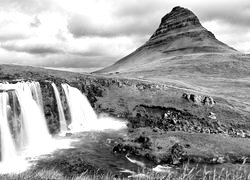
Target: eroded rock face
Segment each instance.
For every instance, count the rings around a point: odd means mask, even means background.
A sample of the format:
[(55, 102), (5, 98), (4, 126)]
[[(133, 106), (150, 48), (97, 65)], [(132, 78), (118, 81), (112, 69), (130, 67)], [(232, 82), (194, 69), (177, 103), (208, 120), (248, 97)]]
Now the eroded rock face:
[(182, 111), (174, 108), (168, 107), (170, 108), (157, 106), (139, 105), (135, 107), (133, 117), (130, 117), (129, 119), (132, 125), (132, 128), (147, 127), (155, 127), (165, 131), (177, 131), (194, 132), (214, 134), (223, 133), (227, 133), (227, 127), (223, 125), (217, 120), (213, 118), (206, 118), (208, 119), (201, 118), (188, 112)]

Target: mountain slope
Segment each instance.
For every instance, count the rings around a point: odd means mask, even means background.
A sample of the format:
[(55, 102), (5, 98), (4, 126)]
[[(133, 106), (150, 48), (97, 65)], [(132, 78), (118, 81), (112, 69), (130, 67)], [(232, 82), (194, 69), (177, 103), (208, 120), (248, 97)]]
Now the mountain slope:
[(106, 74), (114, 76), (153, 81), (164, 83), (169, 86), (178, 88), (184, 90), (192, 91), (213, 96), (221, 97), (233, 103), (241, 109), (250, 112), (250, 96), (249, 92), (250, 82), (250, 55), (244, 54), (232, 48), (216, 39), (214, 35), (203, 27), (197, 17), (190, 10), (176, 6), (172, 11), (163, 17), (159, 27), (148, 41), (142, 46), (135, 51), (110, 66), (100, 70), (94, 73)]
[[(114, 64), (101, 70), (96, 73), (119, 72), (138, 71), (147, 69), (151, 69), (155, 66), (162, 64), (158, 60), (173, 58), (171, 57), (182, 56), (186, 59), (193, 59), (192, 54), (199, 54), (203, 53), (207, 54), (211, 53), (215, 55), (211, 58), (216, 58), (217, 54), (234, 54), (236, 53), (241, 54), (241, 53), (216, 39), (213, 33), (204, 28), (195, 14), (191, 11), (187, 9), (180, 7), (175, 7), (171, 12), (165, 15), (162, 19), (159, 27), (145, 44), (132, 53), (125, 57), (120, 60)], [(155, 64), (151, 65), (153, 61)], [(148, 68), (146, 67), (148, 63)], [(186, 57), (184, 56), (189, 55)]]

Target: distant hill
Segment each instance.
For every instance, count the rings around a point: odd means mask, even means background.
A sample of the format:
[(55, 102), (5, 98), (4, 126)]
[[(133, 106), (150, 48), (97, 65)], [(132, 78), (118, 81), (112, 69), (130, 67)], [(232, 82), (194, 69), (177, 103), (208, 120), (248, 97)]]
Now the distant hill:
[(218, 40), (214, 35), (214, 34), (202, 26), (197, 16), (190, 10), (178, 6), (172, 9), (172, 11), (164, 16), (161, 20), (160, 26), (158, 28), (147, 42), (132, 53), (118, 61), (115, 64), (95, 72), (98, 73), (104, 73), (117, 72), (121, 73), (138, 72), (159, 71), (159, 67), (164, 73), (175, 73), (179, 71), (185, 72), (186, 71), (198, 71), (202, 73), (223, 73), (223, 71), (232, 73), (232, 71), (237, 73), (247, 73), (250, 71), (249, 60), (246, 68), (244, 60), (247, 57), (240, 52)]

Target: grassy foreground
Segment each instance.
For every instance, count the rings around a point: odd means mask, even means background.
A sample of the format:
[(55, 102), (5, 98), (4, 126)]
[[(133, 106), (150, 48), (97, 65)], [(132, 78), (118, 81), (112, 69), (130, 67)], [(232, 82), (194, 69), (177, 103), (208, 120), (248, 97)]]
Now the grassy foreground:
[(198, 179), (205, 180), (250, 180), (250, 170), (243, 164), (237, 168), (233, 169), (220, 168), (220, 171), (216, 168), (210, 168), (205, 167), (201, 169), (196, 166), (191, 168), (189, 165), (184, 165), (182, 169), (172, 171), (170, 170), (166, 172), (158, 173), (150, 171), (144, 170), (136, 174), (128, 176), (127, 178), (120, 178), (116, 176), (111, 174), (99, 175), (87, 175), (87, 171), (75, 177), (70, 178), (66, 177), (61, 173), (57, 171), (52, 169), (50, 170), (46, 169), (38, 170), (29, 170), (20, 174), (12, 174), (0, 175), (0, 180), (101, 180), (99, 179), (108, 180), (132, 179), (141, 180), (170, 180), (194, 180)]

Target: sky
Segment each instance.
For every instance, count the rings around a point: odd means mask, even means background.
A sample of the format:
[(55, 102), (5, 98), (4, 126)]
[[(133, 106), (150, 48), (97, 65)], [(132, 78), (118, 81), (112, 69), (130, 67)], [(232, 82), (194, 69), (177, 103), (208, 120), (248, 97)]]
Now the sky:
[(160, 21), (163, 16), (171, 11), (174, 6), (181, 6), (187, 8), (194, 12), (199, 18), (204, 27), (213, 32), (218, 39), (244, 53), (250, 53), (250, 0), (151, 0), (0, 0), (0, 64), (14, 64), (74, 69), (75, 68), (82, 68), (88, 71), (98, 69), (111, 64), (123, 57), (127, 55), (146, 42), (159, 25)]

